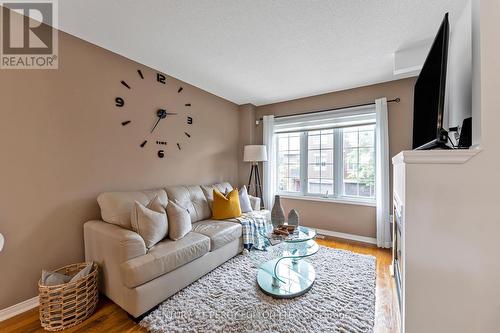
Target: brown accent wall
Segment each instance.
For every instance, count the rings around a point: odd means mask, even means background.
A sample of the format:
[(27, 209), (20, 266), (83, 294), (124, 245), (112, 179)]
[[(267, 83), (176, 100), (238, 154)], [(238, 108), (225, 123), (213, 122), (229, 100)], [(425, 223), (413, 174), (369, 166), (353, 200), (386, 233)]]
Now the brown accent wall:
[[(353, 89), (314, 96), (283, 102), (260, 106), (256, 110), (256, 118), (272, 114), (276, 116), (361, 104), (371, 102), (378, 98), (385, 97), (392, 99), (397, 97), (401, 98), (401, 103), (389, 103), (389, 144), (391, 157), (403, 150), (411, 149), (413, 100), (413, 89), (416, 78), (410, 78)], [(289, 199), (283, 199), (282, 203), (287, 213), (293, 207), (299, 212), (302, 225), (333, 231), (371, 237), (376, 237), (375, 207), (347, 204)], [(262, 142), (262, 124), (254, 127), (256, 132), (255, 136), (257, 145)], [(240, 184), (244, 180), (240, 174)], [(392, 165), (391, 167), (391, 184), (392, 182)]]
[[(165, 86), (155, 81), (156, 71), (67, 34), (59, 32), (59, 70), (0, 70), (0, 148), (1, 156), (0, 185), (0, 231), (6, 238), (5, 246), (0, 255), (0, 310), (37, 295), (37, 282), (42, 268), (49, 269), (84, 260), (82, 225), (85, 221), (101, 217), (95, 197), (101, 192), (155, 188), (170, 184), (191, 184), (210, 183), (226, 180), (234, 183), (238, 181), (239, 150), (238, 145), (238, 106), (232, 103), (169, 76)], [(170, 127), (168, 118), (159, 125), (157, 135), (150, 136), (149, 132), (155, 119), (154, 113), (158, 107), (165, 107), (170, 111), (179, 112), (182, 120)], [(156, 140), (168, 141), (165, 159), (158, 159)], [(193, 136), (189, 140), (184, 134), (186, 127), (184, 119), (189, 113), (194, 119), (194, 124), (187, 130)], [(124, 108), (116, 108), (114, 100), (116, 96), (124, 96), (126, 104)], [(123, 79), (132, 87), (130, 91), (119, 83)], [(144, 81), (137, 75), (136, 69), (141, 69), (145, 76)], [(144, 149), (138, 147), (144, 139), (150, 140)], [(131, 124), (122, 127), (121, 121), (132, 120)], [(182, 152), (176, 148), (176, 142), (182, 143)], [(176, 93), (179, 86), (184, 88), (181, 93)], [(192, 107), (185, 107), (184, 103), (191, 103)]]

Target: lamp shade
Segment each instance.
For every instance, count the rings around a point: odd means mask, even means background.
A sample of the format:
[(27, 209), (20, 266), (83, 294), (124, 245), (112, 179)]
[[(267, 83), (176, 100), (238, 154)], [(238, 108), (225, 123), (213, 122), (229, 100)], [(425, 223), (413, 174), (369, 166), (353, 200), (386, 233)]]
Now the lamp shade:
[(244, 147), (244, 162), (258, 162), (267, 161), (267, 150), (265, 145), (247, 145), (245, 146)]

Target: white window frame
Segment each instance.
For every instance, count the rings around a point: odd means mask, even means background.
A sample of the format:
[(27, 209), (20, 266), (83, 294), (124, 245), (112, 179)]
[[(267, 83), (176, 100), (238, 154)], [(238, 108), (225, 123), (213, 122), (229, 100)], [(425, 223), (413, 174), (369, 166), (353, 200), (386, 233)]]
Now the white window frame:
[[(276, 184), (277, 194), (283, 197), (287, 198), (321, 201), (371, 206), (375, 206), (376, 202), (376, 198), (365, 198), (357, 196), (353, 196), (343, 195), (344, 166), (343, 145), (343, 127), (335, 127), (331, 128), (322, 128), (322, 130), (333, 130), (334, 171), (333, 176), (334, 181), (333, 185), (334, 191), (327, 196), (321, 194), (308, 192), (308, 132), (313, 130), (307, 130), (295, 132), (300, 134), (300, 192), (279, 191), (279, 163), (276, 163)], [(276, 155), (276, 161), (279, 161), (279, 148), (277, 142), (278, 135), (283, 133), (275, 133)], [(375, 121), (361, 125), (351, 127), (358, 127), (371, 124), (375, 124)], [(376, 153), (374, 150), (374, 165), (376, 165)]]

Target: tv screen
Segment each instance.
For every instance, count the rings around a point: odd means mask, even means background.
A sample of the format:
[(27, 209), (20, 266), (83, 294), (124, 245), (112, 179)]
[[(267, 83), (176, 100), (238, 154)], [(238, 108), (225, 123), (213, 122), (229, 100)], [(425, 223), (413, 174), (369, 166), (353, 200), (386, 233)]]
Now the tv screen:
[(425, 61), (423, 67), (415, 85), (414, 94), (413, 138), (413, 149), (430, 149), (438, 147), (446, 147), (446, 140), (447, 136), (442, 136), (443, 128), (443, 123), (445, 96), (448, 49), (449, 29), (448, 14), (446, 14)]

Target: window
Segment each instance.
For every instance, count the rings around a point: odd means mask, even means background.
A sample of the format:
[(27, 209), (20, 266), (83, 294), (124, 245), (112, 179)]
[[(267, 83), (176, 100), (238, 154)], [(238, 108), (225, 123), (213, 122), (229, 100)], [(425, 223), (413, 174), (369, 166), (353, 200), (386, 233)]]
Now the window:
[(375, 122), (373, 113), (363, 113), (355, 119), (351, 117), (326, 119), (319, 121), (314, 118), (310, 121), (303, 117), (298, 121), (284, 121), (275, 125), (277, 164), (277, 191), (283, 195), (289, 195), (344, 199), (366, 202), (373, 202), (375, 198)]

